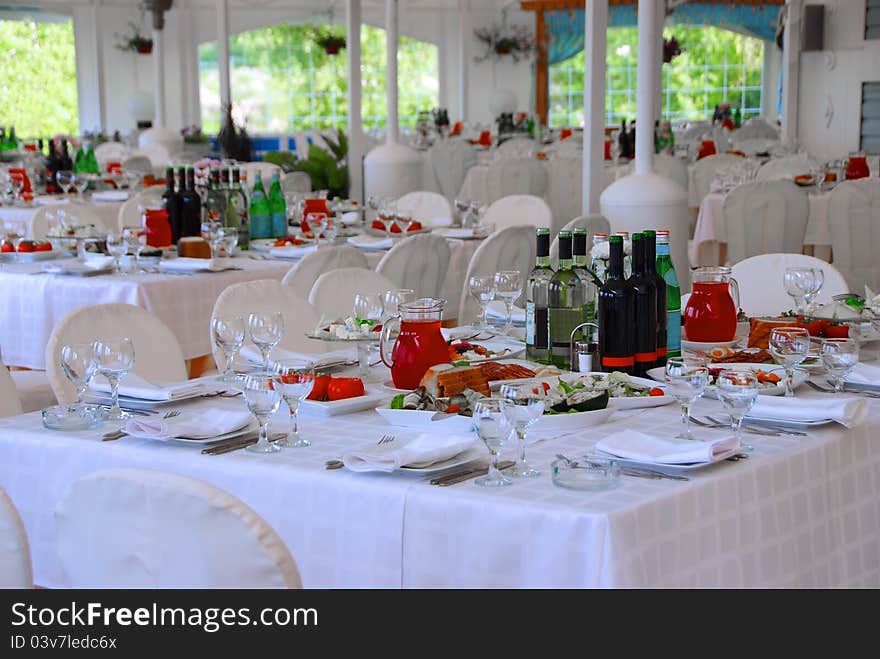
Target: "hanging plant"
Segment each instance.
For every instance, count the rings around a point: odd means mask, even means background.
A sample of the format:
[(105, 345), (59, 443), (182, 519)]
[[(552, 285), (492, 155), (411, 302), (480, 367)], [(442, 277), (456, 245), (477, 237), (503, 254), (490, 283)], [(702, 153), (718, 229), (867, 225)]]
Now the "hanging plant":
[(680, 56), (684, 49), (680, 45), (676, 38), (673, 36), (668, 39), (664, 38), (663, 45), (663, 63), (670, 63), (675, 57)]
[(477, 29), (474, 33), (476, 38), (483, 43), (486, 49), (483, 55), (474, 59), (478, 62), (483, 61), (494, 55), (500, 57), (510, 55), (516, 63), (522, 58), (529, 58), (537, 47), (534, 37), (526, 27), (514, 25), (508, 26), (504, 20), (501, 24), (494, 24), (490, 26)]
[(327, 55), (337, 55), (341, 49), (346, 47), (346, 41), (345, 36), (333, 30), (320, 28), (315, 30), (313, 37), (314, 43), (323, 49)]
[(127, 35), (114, 34), (117, 38), (116, 48), (122, 51), (131, 51), (143, 54), (149, 54), (152, 50), (153, 40), (141, 34), (138, 27), (132, 22), (128, 22), (132, 32)]

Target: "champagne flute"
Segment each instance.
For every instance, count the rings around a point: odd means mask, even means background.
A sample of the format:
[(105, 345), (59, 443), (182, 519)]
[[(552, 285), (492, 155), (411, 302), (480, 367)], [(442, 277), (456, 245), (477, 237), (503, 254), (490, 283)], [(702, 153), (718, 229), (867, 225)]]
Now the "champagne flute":
[(70, 189), (74, 184), (75, 180), (74, 173), (69, 170), (61, 170), (56, 173), (56, 181), (63, 191), (65, 195), (69, 194)]
[(473, 417), (474, 427), (478, 435), (489, 451), (491, 457), (488, 474), (477, 479), (473, 482), (477, 485), (485, 487), (498, 487), (511, 485), (513, 481), (498, 470), (498, 462), (501, 450), (511, 435), (512, 428), (503, 410), (504, 400), (497, 398), (483, 398), (476, 402), (474, 406)]
[(275, 443), (284, 447), (306, 447), (311, 446), (311, 442), (299, 435), (297, 424), (297, 413), (299, 405), (312, 391), (316, 376), (314, 364), (300, 361), (283, 361), (276, 363), (273, 367), (273, 380), (275, 388), (281, 395), (289, 409), (290, 413), (288, 434), (285, 438)]
[(478, 329), (484, 330), (489, 328), (487, 317), (487, 309), (489, 302), (495, 297), (494, 276), (472, 276), (468, 282), (468, 289), (470, 294), (475, 298), (479, 305), (480, 310), (478, 319), (476, 325)]
[(773, 356), (783, 367), (786, 373), (785, 396), (794, 396), (793, 389), (793, 375), (795, 367), (806, 359), (810, 346), (810, 338), (807, 329), (799, 327), (778, 327), (771, 330), (769, 341), (769, 351)]
[(666, 391), (678, 401), (681, 411), (682, 431), (676, 436), (681, 439), (691, 440), (695, 439), (690, 430), (690, 407), (697, 398), (701, 397), (708, 385), (709, 372), (707, 367), (687, 361), (683, 358), (669, 358), (666, 363), (665, 372)]
[(281, 400), (281, 393), (274, 387), (273, 376), (266, 374), (255, 374), (246, 376), (242, 380), (242, 391), (249, 410), (259, 423), (259, 437), (257, 443), (248, 445), (246, 449), (251, 452), (264, 454), (278, 452), (282, 448), (275, 443), (268, 442), (268, 425), (270, 417), (278, 410)]
[(716, 386), (719, 398), (724, 408), (731, 420), (731, 425), (735, 432), (738, 444), (746, 451), (752, 451), (754, 447), (750, 444), (742, 442), (742, 422), (744, 417), (756, 402), (759, 391), (759, 384), (756, 374), (750, 369), (744, 370), (723, 370), (718, 377)]
[(540, 418), (544, 411), (544, 400), (529, 388), (511, 384), (501, 385), (500, 396), (504, 398), (500, 404), (505, 417), (517, 434), (519, 456), (515, 465), (505, 472), (511, 476), (522, 477), (533, 477), (542, 474), (539, 470), (532, 467), (526, 460), (526, 438), (528, 428)]
[(241, 316), (233, 316), (226, 318), (214, 317), (211, 321), (211, 332), (213, 341), (223, 354), (225, 359), (225, 366), (222, 381), (231, 384), (237, 380), (233, 368), (233, 361), (235, 353), (240, 349), (243, 344), (245, 336), (245, 319)]
[(92, 346), (97, 372), (104, 376), (110, 384), (112, 402), (111, 407), (106, 416), (107, 420), (127, 420), (131, 415), (120, 408), (118, 402), (118, 389), (120, 380), (133, 368), (135, 354), (132, 342), (128, 337), (113, 341), (95, 341)]
[(495, 295), (503, 300), (506, 307), (506, 322), (503, 331), (505, 333), (509, 332), (512, 326), (512, 312), (513, 302), (520, 297), (522, 293), (523, 283), (522, 274), (518, 271), (502, 271), (495, 273), (493, 280)]
[(248, 330), (252, 341), (258, 348), (262, 355), (264, 372), (269, 373), (269, 353), (281, 340), (284, 330), (284, 318), (281, 312), (274, 312), (260, 313), (256, 312), (250, 314), (248, 318)]
[(859, 362), (859, 344), (854, 338), (831, 338), (823, 341), (820, 347), (820, 352), (825, 369), (831, 374), (834, 386), (835, 393), (844, 393), (844, 380)]
[(72, 412), (83, 407), (84, 403), (83, 398), (97, 369), (94, 352), (92, 344), (70, 344), (62, 346), (60, 354), (60, 363), (65, 376), (73, 383), (77, 390), (77, 405), (68, 405), (68, 411)]

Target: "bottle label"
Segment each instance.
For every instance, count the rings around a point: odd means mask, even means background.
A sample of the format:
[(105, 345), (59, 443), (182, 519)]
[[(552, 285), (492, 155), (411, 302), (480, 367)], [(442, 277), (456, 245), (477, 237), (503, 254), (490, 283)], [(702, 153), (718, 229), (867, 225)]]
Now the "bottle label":
[(652, 351), (654, 352), (635, 353), (634, 360), (637, 363), (652, 363), (656, 361), (657, 357), (657, 351)]
[(670, 356), (679, 356), (681, 348), (681, 314), (679, 310), (669, 310), (667, 317), (667, 354)]
[(527, 301), (526, 306), (526, 324), (525, 341), (527, 346), (535, 346), (535, 307), (534, 302)]
[[(668, 299), (676, 299), (680, 300), (680, 289), (676, 274), (674, 269), (670, 269), (662, 275), (667, 285), (667, 295)], [(679, 309), (680, 307), (680, 301), (679, 303)]]
[(622, 368), (631, 367), (635, 365), (635, 359), (633, 356), (623, 357), (602, 356), (602, 363), (603, 367), (618, 367)]
[(665, 358), (667, 355), (667, 348), (668, 347), (664, 346), (662, 347), (658, 347), (657, 352), (657, 354), (656, 352), (658, 358)]

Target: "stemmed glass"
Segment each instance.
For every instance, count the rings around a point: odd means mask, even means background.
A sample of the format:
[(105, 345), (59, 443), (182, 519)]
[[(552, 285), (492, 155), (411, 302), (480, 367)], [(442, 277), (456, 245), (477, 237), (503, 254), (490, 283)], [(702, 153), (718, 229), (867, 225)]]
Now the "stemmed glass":
[(511, 427), (503, 410), (504, 400), (497, 398), (482, 398), (474, 404), (473, 419), (475, 430), (489, 451), (491, 457), (488, 474), (477, 479), (473, 482), (477, 485), (485, 487), (497, 487), (511, 485), (513, 481), (501, 473), (497, 466), (501, 450), (511, 435)]
[(383, 310), (383, 321), (396, 316), (400, 304), (414, 300), (414, 289), (392, 289), (383, 292), (382, 296)]
[(24, 187), (24, 176), (20, 173), (8, 173), (9, 180), (13, 193), (13, 203), (17, 203), (21, 198), (21, 194)]
[(281, 312), (269, 312), (265, 313), (251, 313), (248, 318), (248, 329), (251, 339), (260, 351), (262, 355), (264, 371), (269, 373), (269, 353), (281, 340), (284, 330), (284, 318)]
[(472, 297), (474, 297), (478, 303), (480, 308), (479, 317), (476, 326), (479, 329), (488, 329), (489, 325), (487, 319), (487, 308), (490, 301), (495, 297), (494, 276), (472, 276), (468, 282), (468, 289)]
[(275, 443), (280, 446), (289, 447), (306, 447), (311, 446), (311, 442), (298, 434), (297, 421), (297, 413), (300, 402), (306, 398), (312, 391), (316, 375), (314, 364), (298, 362), (278, 362), (273, 367), (273, 380), (275, 388), (279, 391), (290, 411), (289, 427), (287, 437)]
[(133, 273), (140, 274), (147, 272), (140, 266), (140, 258), (147, 245), (147, 232), (142, 228), (127, 228), (123, 228), (122, 236), (127, 245), (133, 247), (135, 254), (135, 263)]
[(512, 311), (513, 303), (522, 293), (523, 284), (522, 275), (519, 271), (502, 271), (495, 273), (493, 281), (495, 295), (504, 301), (506, 308), (506, 322), (503, 330), (506, 334), (512, 328)]
[(731, 425), (735, 432), (738, 444), (746, 451), (751, 451), (754, 447), (750, 444), (742, 442), (742, 424), (743, 418), (753, 406), (757, 399), (759, 388), (757, 376), (752, 370), (723, 370), (718, 377), (716, 386), (719, 398), (724, 408), (731, 420)]
[[(377, 294), (362, 294), (358, 293), (355, 297), (353, 310), (354, 316), (358, 319), (371, 321), (376, 324), (380, 323), (383, 317), (384, 309), (384, 305), (382, 297)], [(371, 344), (367, 341), (357, 341), (357, 345), (359, 369), (358, 374), (362, 378), (367, 378), (370, 373), (370, 354)]]
[(211, 244), (212, 248), (212, 254), (215, 258), (218, 256), (224, 258), (231, 258), (237, 245), (238, 239), (238, 234), (237, 229), (226, 227), (217, 227)]
[(387, 198), (381, 198), (378, 210), (378, 219), (383, 223), (387, 239), (392, 239), (391, 229), (395, 221), (395, 205), (393, 201)]
[(707, 367), (689, 362), (682, 358), (669, 358), (666, 364), (665, 373), (666, 391), (678, 401), (681, 409), (682, 431), (676, 436), (681, 439), (691, 440), (695, 439), (690, 431), (690, 408), (694, 401), (703, 394), (708, 385), (709, 372)]
[(228, 318), (213, 317), (211, 321), (211, 333), (214, 344), (221, 350), (225, 359), (225, 366), (222, 381), (228, 383), (236, 382), (236, 377), (232, 366), (235, 353), (240, 349), (243, 344), (245, 336), (245, 322), (243, 316), (233, 316)]
[(544, 400), (529, 388), (511, 384), (501, 385), (499, 393), (503, 399), (500, 404), (505, 417), (516, 433), (518, 441), (519, 456), (515, 465), (506, 473), (512, 476), (523, 477), (532, 477), (540, 475), (540, 471), (532, 467), (526, 460), (526, 436), (528, 428), (540, 418), (544, 411)]
[(121, 260), (128, 250), (128, 243), (124, 236), (111, 233), (107, 237), (105, 242), (107, 251), (113, 258), (114, 262), (114, 273), (121, 273)]
[(127, 420), (131, 415), (120, 408), (118, 402), (118, 389), (120, 380), (132, 369), (135, 356), (133, 344), (129, 338), (123, 338), (115, 341), (95, 341), (92, 346), (97, 372), (104, 376), (109, 382), (111, 389), (112, 406), (105, 417), (109, 420)]
[(814, 285), (813, 280), (813, 269), (802, 267), (787, 267), (784, 273), (784, 287), (787, 294), (793, 298), (797, 312), (802, 312), (806, 306), (807, 301), (807, 297), (813, 289)]
[(851, 338), (833, 338), (824, 340), (820, 347), (820, 352), (825, 369), (832, 375), (835, 393), (844, 393), (844, 379), (855, 367), (859, 360), (859, 346), (857, 341)]
[(88, 188), (90, 180), (90, 175), (83, 173), (78, 173), (73, 176), (75, 186), (77, 193), (79, 199), (82, 200), (85, 192)]
[(61, 170), (56, 173), (56, 181), (63, 191), (65, 195), (69, 194), (70, 188), (74, 185), (75, 179), (74, 173), (69, 170)]
[(412, 214), (406, 211), (399, 211), (394, 214), (394, 224), (401, 230), (401, 234), (404, 238), (413, 222)]
[(77, 390), (77, 405), (69, 405), (67, 410), (72, 412), (83, 407), (84, 403), (83, 398), (96, 371), (97, 367), (92, 344), (70, 344), (62, 346), (60, 354), (60, 363), (65, 376), (73, 383)]
[(793, 376), (795, 367), (806, 359), (810, 346), (810, 337), (807, 329), (799, 327), (778, 327), (771, 330), (769, 341), (769, 351), (773, 356), (783, 367), (786, 373), (785, 396), (794, 396), (793, 389)]
[(261, 454), (277, 452), (282, 448), (275, 443), (268, 442), (268, 423), (271, 416), (278, 410), (281, 400), (281, 395), (274, 385), (272, 376), (268, 374), (255, 374), (242, 377), (242, 391), (249, 410), (259, 422), (259, 437), (256, 443), (247, 446), (246, 450)]
[(824, 281), (824, 271), (820, 268), (810, 268), (811, 272), (811, 277), (807, 280), (809, 284), (809, 288), (805, 295), (805, 301), (807, 306), (816, 298), (821, 291)]

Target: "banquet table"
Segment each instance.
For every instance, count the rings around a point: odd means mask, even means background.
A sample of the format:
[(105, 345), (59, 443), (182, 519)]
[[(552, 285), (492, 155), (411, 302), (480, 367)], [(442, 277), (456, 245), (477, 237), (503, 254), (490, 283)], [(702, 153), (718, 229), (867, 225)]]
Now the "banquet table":
[[(98, 217), (104, 229), (108, 231), (116, 229), (119, 210), (122, 206), (122, 202), (108, 202), (88, 201), (82, 202), (58, 199), (52, 202), (51, 206), (63, 209), (72, 216), (76, 216), (77, 211), (81, 209)], [(0, 221), (7, 230), (15, 230), (23, 234), (27, 234), (30, 219), (39, 207), (37, 204), (32, 206), (0, 206)]]
[[(726, 228), (723, 209), (726, 194), (712, 191), (701, 202), (689, 254), (691, 267), (721, 265), (726, 258)], [(830, 193), (810, 193), (808, 197), (808, 219), (803, 244), (815, 256), (830, 261), (830, 253), (831, 241), (829, 215)]]
[[(0, 483), (17, 506), (29, 536), (36, 584), (49, 587), (65, 586), (55, 546), (53, 510), (71, 482), (100, 468), (131, 467), (162, 470), (200, 478), (237, 496), (263, 517), (279, 534), (294, 555), (305, 587), (880, 587), (880, 447), (874, 439), (880, 429), (880, 403), (874, 401), (866, 423), (849, 431), (836, 423), (809, 430), (807, 437), (749, 437), (755, 448), (748, 459), (717, 464), (688, 472), (689, 482), (622, 477), (619, 487), (598, 493), (560, 489), (551, 482), (548, 466), (556, 453), (579, 457), (603, 436), (626, 427), (654, 433), (675, 433), (679, 422), (676, 406), (615, 412), (608, 423), (530, 445), (529, 458), (544, 474), (500, 489), (483, 489), (469, 481), (448, 487), (430, 486), (429, 477), (415, 473), (353, 473), (346, 469), (325, 470), (324, 463), (352, 448), (373, 445), (386, 432), (402, 438), (415, 431), (386, 425), (373, 410), (329, 418), (304, 415), (299, 429), (314, 445), (263, 456), (242, 451), (219, 456), (201, 455), (199, 446), (131, 438), (102, 443), (100, 437), (108, 428), (65, 433), (44, 429), (37, 413), (0, 420)], [(193, 405), (244, 406), (238, 399), (203, 399)], [(700, 399), (694, 407), (697, 415), (718, 411), (718, 402)], [(286, 414), (281, 410), (272, 422), (283, 428)], [(698, 437), (727, 432), (697, 428)]]

